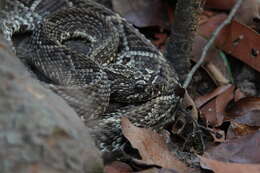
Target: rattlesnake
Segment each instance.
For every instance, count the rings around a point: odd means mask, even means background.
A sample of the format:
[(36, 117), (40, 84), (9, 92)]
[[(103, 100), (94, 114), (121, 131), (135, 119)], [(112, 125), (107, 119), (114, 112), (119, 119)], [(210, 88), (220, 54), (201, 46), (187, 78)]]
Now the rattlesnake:
[[(175, 90), (179, 85), (175, 71), (169, 65), (165, 58), (150, 42), (122, 17), (101, 5), (92, 1), (76, 0), (16, 0), (7, 2), (7, 8), (1, 18), (1, 28), (7, 40), (11, 41), (17, 54), (41, 80), (43, 84), (51, 89), (66, 100), (69, 105), (76, 111), (90, 129), (101, 150), (117, 150), (122, 143), (120, 124), (120, 118), (125, 115), (136, 125), (140, 127), (150, 127), (158, 130), (166, 123), (174, 119), (173, 112), (179, 99), (175, 94)], [(23, 44), (15, 44), (16, 38), (15, 33), (24, 33), (29, 31)]]

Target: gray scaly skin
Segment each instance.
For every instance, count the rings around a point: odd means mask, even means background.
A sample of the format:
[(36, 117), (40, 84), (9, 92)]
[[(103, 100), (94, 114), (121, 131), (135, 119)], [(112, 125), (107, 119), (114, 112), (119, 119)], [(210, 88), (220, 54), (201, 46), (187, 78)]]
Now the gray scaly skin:
[[(175, 95), (175, 88), (179, 86), (175, 71), (170, 68), (165, 58), (149, 41), (124, 19), (103, 6), (91, 1), (75, 0), (17, 0), (12, 3), (7, 3), (7, 9), (1, 20), (1, 28), (7, 40), (12, 41), (12, 37), (15, 39), (14, 33), (32, 32), (27, 41), (24, 45), (27, 52), (24, 62), (35, 70), (36, 68), (36, 74), (44, 77), (44, 85), (50, 88), (66, 100), (68, 104), (72, 107), (91, 129), (93, 135), (102, 151), (118, 150), (123, 142), (120, 127), (120, 120), (122, 116), (128, 117), (136, 126), (143, 127), (150, 127), (157, 130), (162, 128), (168, 122), (174, 120), (173, 113), (180, 98)], [(14, 49), (18, 50), (17, 45)], [(18, 58), (20, 55), (17, 50)]]

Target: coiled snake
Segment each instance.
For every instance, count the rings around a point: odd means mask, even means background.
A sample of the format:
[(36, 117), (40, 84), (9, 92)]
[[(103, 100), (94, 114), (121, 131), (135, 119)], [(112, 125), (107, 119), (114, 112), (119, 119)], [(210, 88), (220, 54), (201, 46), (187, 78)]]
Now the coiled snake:
[(32, 69), (45, 85), (50, 88), (66, 100), (68, 104), (72, 107), (91, 129), (92, 134), (95, 138), (101, 150), (115, 150), (119, 148), (122, 143), (120, 124), (120, 118), (125, 115), (136, 125), (142, 127), (161, 128), (166, 123), (174, 119), (172, 112), (174, 111), (177, 102), (179, 98), (175, 95), (174, 89), (179, 85), (175, 72), (168, 64), (164, 57), (149, 41), (124, 19), (107, 8), (92, 1), (74, 0), (21, 0), (17, 1), (7, 2), (7, 9), (5, 13), (1, 18), (1, 28), (6, 38), (11, 41), (16, 39), (14, 33), (22, 33), (29, 32), (26, 43), (19, 47), (15, 47), (18, 57), (22, 55), (18, 50), (23, 47), (23, 61)]

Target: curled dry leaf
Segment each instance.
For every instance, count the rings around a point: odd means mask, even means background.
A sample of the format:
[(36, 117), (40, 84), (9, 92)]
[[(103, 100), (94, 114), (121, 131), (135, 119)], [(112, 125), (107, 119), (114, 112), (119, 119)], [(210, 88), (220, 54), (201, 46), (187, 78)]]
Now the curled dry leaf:
[(245, 97), (236, 102), (227, 113), (226, 118), (230, 119), (231, 123), (231, 124), (228, 130), (227, 137), (229, 139), (239, 136), (243, 136), (244, 135), (253, 133), (258, 130), (260, 129), (260, 98), (258, 97)]
[(179, 173), (187, 173), (190, 169), (182, 162), (177, 159), (168, 149), (167, 145), (166, 145), (164, 137), (154, 132), (150, 129), (139, 128), (134, 126), (126, 117), (123, 117), (121, 122), (122, 126), (122, 130), (124, 135), (130, 142), (134, 148), (138, 149), (139, 152), (143, 160), (149, 164), (153, 164), (158, 165), (164, 168), (170, 168), (174, 169)]
[(226, 85), (224, 85), (217, 88), (211, 92), (205, 95), (199, 97), (195, 99), (195, 103), (197, 108), (200, 108), (202, 106), (210, 100), (217, 96), (221, 94), (231, 87), (233, 86), (230, 84)]
[(260, 164), (247, 164), (231, 163), (223, 162), (215, 160), (204, 158), (206, 157), (200, 157), (201, 168), (202, 167), (206, 169), (209, 169), (215, 172), (216, 173), (259, 173), (260, 171)]
[(211, 126), (215, 127), (221, 125), (223, 122), (225, 113), (225, 109), (228, 103), (233, 99), (234, 95), (233, 90), (234, 92), (234, 86), (230, 86), (232, 87), (227, 88), (224, 92), (219, 95), (214, 99), (210, 101), (206, 104), (200, 109), (202, 115)]
[(255, 133), (240, 137), (236, 139), (230, 140), (223, 143), (222, 143), (216, 147), (209, 149), (204, 153), (204, 157), (220, 161), (230, 162), (243, 163), (260, 163), (260, 130)]
[(249, 112), (255, 110), (260, 110), (260, 97), (246, 97), (239, 100), (227, 111), (227, 115), (229, 118), (233, 118), (240, 117), (247, 114)]

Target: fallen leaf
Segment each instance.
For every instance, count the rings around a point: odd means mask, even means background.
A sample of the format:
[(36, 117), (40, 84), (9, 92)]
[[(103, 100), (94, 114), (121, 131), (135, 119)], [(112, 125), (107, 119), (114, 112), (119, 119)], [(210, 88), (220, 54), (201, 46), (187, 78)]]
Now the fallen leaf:
[(122, 130), (124, 135), (130, 142), (134, 148), (138, 149), (143, 161), (147, 162), (149, 164), (153, 164), (158, 165), (164, 168), (173, 168), (179, 173), (186, 173), (192, 168), (189, 168), (182, 162), (177, 159), (168, 149), (167, 145), (166, 145), (164, 137), (154, 132), (150, 129), (139, 128), (132, 125), (130, 121), (125, 117), (121, 119)]
[(260, 171), (260, 164), (247, 164), (231, 163), (223, 162), (215, 160), (204, 158), (206, 157), (200, 157), (201, 168), (202, 167), (206, 169), (209, 169), (215, 172), (216, 173), (259, 173)]
[(202, 96), (197, 97), (195, 100), (196, 107), (199, 108), (209, 101), (210, 100), (224, 92), (231, 87), (233, 86), (230, 84), (226, 85), (224, 85), (217, 88), (211, 92)]
[(229, 139), (253, 133), (258, 130), (260, 129), (260, 98), (258, 97), (245, 97), (235, 102), (235, 104), (226, 112), (225, 119), (230, 121), (231, 124), (229, 128), (228, 127), (227, 138)]
[(234, 86), (231, 86), (226, 90), (214, 99), (209, 102), (203, 106), (200, 110), (202, 115), (210, 125), (214, 127), (219, 126), (223, 123), (225, 113), (225, 109), (228, 103), (232, 100), (234, 96), (233, 92), (234, 90)]
[(208, 158), (220, 161), (230, 162), (243, 163), (260, 163), (260, 131), (257, 131), (256, 133), (243, 136), (236, 139), (228, 140), (225, 142), (215, 147), (213, 147), (209, 149), (205, 152), (203, 156)]
[(246, 118), (250, 118), (250, 115), (254, 115), (254, 118), (258, 118), (258, 116), (255, 116), (257, 115), (253, 113), (249, 114), (248, 113), (255, 110), (260, 110), (260, 97), (246, 97), (241, 99), (236, 102), (235, 103), (231, 108), (227, 110), (226, 116), (231, 119), (235, 119), (234, 118), (243, 116), (247, 114), (248, 115), (244, 117)]
[[(229, 54), (247, 64), (251, 67), (258, 71), (260, 71), (260, 50), (258, 45), (260, 45), (260, 35), (256, 32), (250, 28), (245, 25), (241, 24), (234, 20), (230, 24), (223, 28), (221, 32), (218, 36), (215, 42), (214, 42), (217, 47), (223, 50)], [(209, 19), (207, 23), (200, 25), (199, 32), (200, 35), (209, 38), (214, 30), (225, 20), (227, 16), (224, 14), (219, 14), (215, 16), (214, 16)]]
[(231, 119), (230, 122), (231, 123), (228, 129), (227, 135), (227, 139), (230, 139), (249, 134), (254, 133), (259, 130), (260, 130), (260, 110), (253, 110), (248, 112), (247, 112), (242, 116), (236, 117), (235, 119)]

